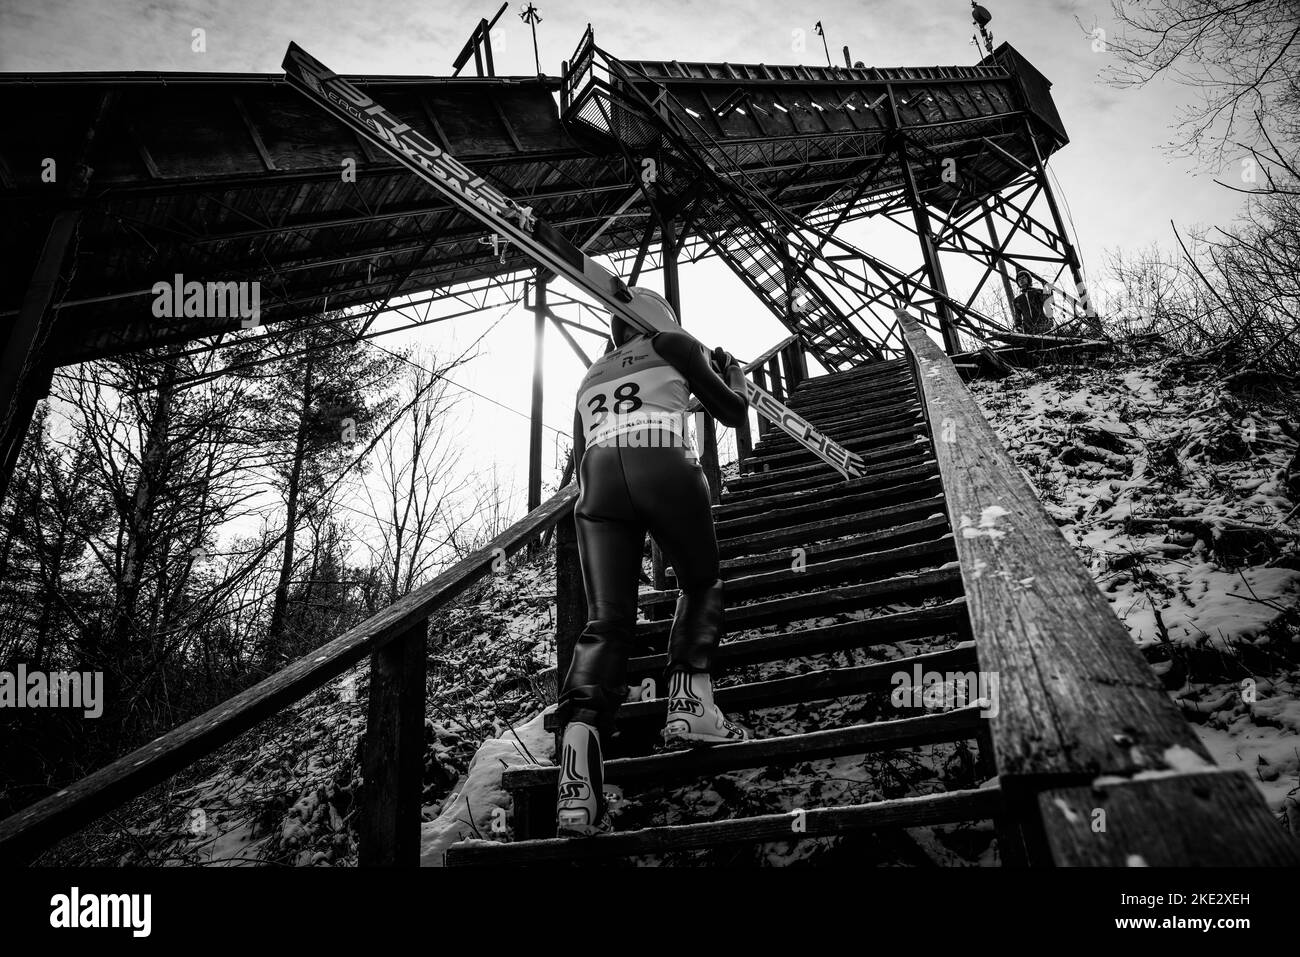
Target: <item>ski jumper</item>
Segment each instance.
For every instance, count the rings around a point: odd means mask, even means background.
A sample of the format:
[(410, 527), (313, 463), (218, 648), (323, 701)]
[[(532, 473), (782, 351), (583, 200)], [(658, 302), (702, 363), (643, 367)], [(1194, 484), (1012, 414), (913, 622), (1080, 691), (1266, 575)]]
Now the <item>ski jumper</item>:
[(579, 491), (574, 513), (589, 619), (577, 642), (559, 700), (560, 723), (575, 721), (596, 726), (606, 737), (612, 730), (614, 712), (627, 696), (626, 664), (632, 650), (636, 624), (638, 587), (647, 530), (673, 566), (681, 593), (669, 638), (667, 675), (678, 671), (707, 672), (722, 629), (722, 586), (708, 484), (685, 429), (689, 396), (696, 393), (707, 410), (726, 425), (738, 425), (747, 413), (743, 374), (733, 359), (722, 378), (701, 343), (683, 332), (661, 332), (650, 338), (639, 334), (592, 364), (578, 390), (574, 429)]

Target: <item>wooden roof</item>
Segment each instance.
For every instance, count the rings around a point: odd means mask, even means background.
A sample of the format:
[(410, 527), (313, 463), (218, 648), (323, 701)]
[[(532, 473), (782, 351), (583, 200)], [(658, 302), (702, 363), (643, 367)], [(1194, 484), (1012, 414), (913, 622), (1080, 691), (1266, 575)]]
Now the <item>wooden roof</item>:
[[(481, 242), (485, 229), (292, 90), (279, 74), (60, 73), (0, 75), (9, 128), (0, 148), (0, 204), (7, 227), (0, 236), (0, 324), (13, 323), (54, 213), (76, 201), (83, 210), (61, 299), (55, 361), (65, 363), (237, 329), (239, 319), (154, 317), (152, 286), (180, 274), (188, 281), (259, 280), (263, 323), (386, 299), (533, 268), (513, 250), (502, 260)], [(640, 172), (606, 139), (560, 119), (555, 77), (454, 78), (374, 76), (350, 78), (384, 105), (577, 242), (604, 228), (592, 252), (636, 249), (649, 215), (633, 189)], [(789, 130), (762, 129), (750, 113), (723, 118), (719, 131), (758, 187), (798, 215), (843, 201), (880, 148), (880, 126), (859, 110), (834, 118), (805, 109), (788, 116)], [(964, 117), (963, 122), (934, 125), (937, 136), (975, 137), (982, 100), (999, 119), (1016, 96), (1004, 69), (980, 65), (958, 75), (887, 74), (784, 77), (786, 99), (799, 101), (801, 85), (855, 87), (889, 81), (932, 94), (915, 102), (917, 120)], [(90, 148), (91, 179), (83, 199), (68, 200), (71, 167), (97, 112), (104, 121)], [(725, 69), (725, 64), (653, 71), (696, 86), (675, 95), (708, 108), (700, 76)], [(730, 83), (751, 78), (731, 67), (723, 74)], [(44, 163), (55, 161), (55, 181), (43, 181)], [(347, 160), (355, 161), (355, 182), (342, 176)], [(986, 157), (990, 177), (1009, 174)], [(893, 189), (888, 175), (880, 175), (879, 192)], [(942, 81), (970, 88), (949, 93)]]

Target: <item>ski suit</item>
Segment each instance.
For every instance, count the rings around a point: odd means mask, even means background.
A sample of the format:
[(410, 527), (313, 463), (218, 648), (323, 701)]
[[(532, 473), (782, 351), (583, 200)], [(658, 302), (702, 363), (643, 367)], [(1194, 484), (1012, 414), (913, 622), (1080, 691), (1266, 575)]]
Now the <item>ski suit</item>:
[(747, 415), (743, 372), (731, 357), (722, 377), (702, 344), (684, 332), (668, 331), (649, 337), (638, 334), (591, 365), (578, 391), (574, 425), (579, 491), (574, 513), (589, 619), (575, 646), (572, 662), (561, 690), (558, 713), (561, 723), (577, 721), (596, 726), (606, 738), (613, 730), (613, 714), (627, 696), (626, 667), (635, 636), (638, 585), (647, 530), (673, 566), (681, 593), (669, 638), (667, 674), (679, 669), (707, 673), (722, 629), (722, 590), (709, 487), (685, 429), (689, 396), (694, 393), (709, 412), (726, 425), (735, 426)]

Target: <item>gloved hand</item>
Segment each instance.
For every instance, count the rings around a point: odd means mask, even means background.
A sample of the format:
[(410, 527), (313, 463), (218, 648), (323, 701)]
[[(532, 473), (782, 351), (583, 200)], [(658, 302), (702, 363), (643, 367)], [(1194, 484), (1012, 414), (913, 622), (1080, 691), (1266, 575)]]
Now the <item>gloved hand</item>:
[(720, 346), (713, 349), (710, 354), (710, 359), (711, 363), (720, 376), (725, 376), (729, 366), (733, 364), (739, 365), (738, 360), (731, 354)]

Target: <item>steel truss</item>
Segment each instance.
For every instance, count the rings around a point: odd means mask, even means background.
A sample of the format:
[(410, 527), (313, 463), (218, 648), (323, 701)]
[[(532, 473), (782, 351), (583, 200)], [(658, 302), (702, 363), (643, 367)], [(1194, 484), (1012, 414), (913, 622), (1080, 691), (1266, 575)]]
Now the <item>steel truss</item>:
[[(679, 233), (698, 236), (830, 369), (901, 353), (902, 345), (892, 310), (907, 306), (941, 332), (949, 352), (959, 351), (958, 329), (980, 339), (1009, 330), (978, 311), (974, 303), (994, 275), (999, 275), (1009, 301), (1013, 272), (1026, 268), (1045, 286), (1055, 286), (1076, 318), (1087, 310), (1078, 258), (1060, 222), (1029, 114), (1001, 112), (985, 118), (903, 125), (898, 115), (899, 92), (889, 87), (867, 107), (880, 110), (888, 122), (878, 131), (831, 132), (824, 135), (720, 142), (703, 127), (698, 113), (676, 100), (669, 81), (651, 76), (599, 49), (589, 30), (574, 57), (561, 92), (565, 122), (584, 124), (612, 138), (632, 166), (645, 155), (657, 158), (659, 175), (645, 196), (650, 204), (673, 209), (686, 225)], [(908, 273), (849, 243), (836, 232), (845, 221), (876, 216), (903, 227), (919, 240), (923, 264)], [(957, 254), (982, 266), (982, 273), (964, 297), (948, 291), (942, 263), (944, 254)], [(718, 95), (703, 100), (721, 115), (750, 105), (746, 78), (737, 76), (731, 86), (714, 77)], [(797, 192), (831, 176), (848, 183), (828, 204), (799, 206)], [(951, 152), (954, 142), (975, 155), (947, 176), (939, 141)], [(1023, 141), (1034, 142), (1035, 163), (1025, 164), (998, 141)], [(949, 195), (955, 182), (957, 198), (941, 210), (932, 196), (943, 186)], [(980, 170), (990, 162), (1010, 167), (997, 183)], [(1039, 199), (1047, 201), (1051, 227), (1033, 213)], [(1061, 276), (1068, 268), (1078, 294), (1060, 288)], [(773, 188), (771, 174), (785, 174)], [(770, 177), (762, 187), (755, 182), (759, 175)]]

